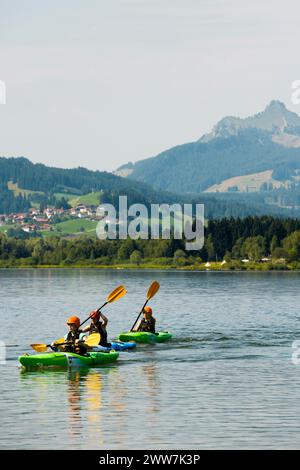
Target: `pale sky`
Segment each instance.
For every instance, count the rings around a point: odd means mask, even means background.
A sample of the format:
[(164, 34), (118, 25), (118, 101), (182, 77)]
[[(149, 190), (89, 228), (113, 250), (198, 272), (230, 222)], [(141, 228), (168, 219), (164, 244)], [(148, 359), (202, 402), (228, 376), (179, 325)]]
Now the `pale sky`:
[(211, 129), (225, 115), (245, 117), (263, 110), (272, 99), (280, 99), (291, 110), (300, 114), (300, 106), (291, 103), (292, 82), (300, 79), (299, 55), (300, 51), (300, 4), (298, 0), (184, 0), (28, 0), (0, 0), (0, 80), (6, 83), (6, 104), (0, 104), (0, 156), (26, 156), (32, 161), (60, 167), (84, 166), (88, 168), (111, 171), (124, 163), (149, 157), (176, 145), (196, 140)]

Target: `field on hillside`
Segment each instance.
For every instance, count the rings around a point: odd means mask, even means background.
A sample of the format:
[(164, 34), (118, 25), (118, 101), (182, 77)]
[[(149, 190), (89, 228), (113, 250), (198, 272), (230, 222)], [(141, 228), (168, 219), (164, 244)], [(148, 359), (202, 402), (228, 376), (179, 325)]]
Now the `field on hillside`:
[[(54, 193), (55, 199), (60, 199), (65, 198), (73, 208), (79, 204), (94, 205), (96, 206), (99, 205), (101, 192), (100, 191), (96, 192), (93, 192), (78, 196), (78, 194), (69, 193), (61, 192)], [(15, 196), (17, 196), (20, 194), (27, 197), (33, 194), (39, 194), (41, 195), (46, 194), (40, 191), (36, 191), (23, 189), (18, 187), (18, 183), (12, 183), (10, 180), (7, 184), (9, 190), (13, 191)]]
[(30, 190), (23, 189), (18, 187), (18, 183), (12, 183), (11, 181), (7, 183), (8, 189), (14, 192), (14, 195), (17, 196), (20, 194), (27, 197), (32, 194), (44, 194), (43, 192)]
[(91, 235), (96, 234), (96, 230), (97, 222), (85, 219), (71, 219), (66, 221), (55, 224), (52, 231), (48, 231), (42, 232), (43, 237), (51, 236), (49, 237), (57, 236), (62, 237), (60, 236), (72, 235), (87, 234)]
[(0, 233), (5, 233), (8, 229), (13, 228), (13, 225), (3, 224), (5, 225), (0, 225)]
[(100, 198), (101, 192), (92, 192), (81, 196), (75, 195), (77, 194), (60, 193), (56, 193), (54, 194), (57, 199), (62, 199), (60, 198), (64, 197), (72, 207), (76, 207), (77, 205), (82, 204), (98, 206), (100, 202)]
[(283, 182), (273, 179), (272, 176), (273, 170), (267, 170), (262, 172), (245, 175), (238, 176), (227, 179), (206, 189), (204, 193), (224, 192), (228, 192), (229, 188), (236, 187), (238, 191), (243, 192), (256, 192), (260, 191), (262, 184), (272, 184), (273, 188), (276, 189), (286, 186)]

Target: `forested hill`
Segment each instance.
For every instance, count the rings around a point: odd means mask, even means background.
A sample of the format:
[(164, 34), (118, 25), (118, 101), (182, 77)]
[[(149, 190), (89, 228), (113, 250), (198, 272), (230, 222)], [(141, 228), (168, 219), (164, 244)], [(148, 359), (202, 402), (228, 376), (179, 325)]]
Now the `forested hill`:
[(64, 191), (72, 193), (85, 194), (94, 191), (107, 190), (114, 191), (128, 191), (133, 190), (138, 192), (145, 197), (151, 199), (157, 197), (155, 191), (149, 186), (143, 183), (126, 180), (108, 172), (92, 171), (82, 167), (71, 169), (66, 169), (51, 167), (39, 163), (35, 164), (26, 158), (22, 157), (16, 158), (10, 158), (0, 157), (0, 183), (4, 184), (10, 181), (18, 184), (19, 188), (27, 190), (38, 191), (46, 193)]
[[(170, 204), (177, 203), (201, 203), (205, 204), (205, 218), (240, 217), (270, 214), (270, 215), (287, 217), (289, 216), (298, 217), (300, 213), (299, 209), (292, 213), (287, 209), (265, 204), (262, 196), (248, 195), (253, 197), (244, 199), (240, 196), (233, 194), (226, 198), (220, 195), (201, 194), (197, 195), (185, 194), (185, 195), (155, 190), (150, 185), (130, 179), (126, 179), (107, 172), (93, 171), (84, 168), (68, 169), (55, 168), (40, 164), (34, 164), (24, 157), (14, 158), (0, 157), (0, 214), (6, 214), (16, 212), (25, 212), (34, 204), (55, 205), (59, 202), (58, 197), (71, 194), (75, 196), (86, 195), (90, 193), (97, 194), (101, 193), (101, 202), (98, 198), (97, 203), (109, 202), (118, 207), (118, 195), (128, 195), (128, 204), (139, 203), (144, 204), (148, 207), (153, 203), (161, 204), (166, 203)], [(7, 187), (9, 182), (21, 190), (15, 193)]]
[[(119, 195), (128, 195), (128, 204), (139, 203), (147, 205), (152, 203), (171, 202), (177, 200), (177, 196), (161, 191), (154, 190), (150, 185), (140, 182), (125, 179), (108, 172), (93, 171), (82, 167), (67, 169), (51, 167), (39, 163), (35, 164), (23, 157), (11, 158), (0, 157), (0, 213), (19, 212), (27, 210), (32, 202), (53, 205), (57, 202), (57, 194), (64, 195), (82, 196), (91, 193), (97, 194), (101, 193), (101, 202), (108, 202), (117, 205)], [(8, 189), (8, 182), (23, 191), (15, 194)], [(99, 198), (96, 203), (101, 203)]]
[[(147, 205), (164, 201), (172, 201), (172, 196), (154, 190), (147, 184), (125, 179), (108, 172), (93, 171), (80, 167), (72, 169), (66, 169), (51, 167), (41, 164), (35, 164), (23, 157), (11, 158), (0, 157), (0, 214), (19, 212), (24, 212), (34, 203), (41, 203), (45, 206), (56, 204), (59, 200), (57, 194), (64, 195), (82, 196), (91, 193), (97, 194), (101, 193), (102, 197), (101, 202), (118, 203), (118, 195), (127, 195), (129, 204), (140, 203)], [(8, 186), (9, 183), (19, 189), (15, 194)], [(99, 198), (96, 203), (101, 203)]]

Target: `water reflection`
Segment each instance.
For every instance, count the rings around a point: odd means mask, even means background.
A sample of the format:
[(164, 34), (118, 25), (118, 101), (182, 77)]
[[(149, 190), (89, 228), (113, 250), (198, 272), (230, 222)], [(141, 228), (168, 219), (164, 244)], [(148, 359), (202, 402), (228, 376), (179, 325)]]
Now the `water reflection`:
[(160, 412), (160, 387), (159, 372), (158, 365), (154, 363), (150, 363), (152, 364), (147, 364), (142, 367), (143, 373), (147, 381), (147, 388), (146, 386), (147, 394), (147, 399), (146, 403), (148, 410), (147, 408), (146, 412), (153, 415), (153, 419), (155, 419), (156, 414)]
[[(112, 427), (111, 420), (117, 420), (113, 427), (113, 433), (117, 441), (125, 444), (127, 435), (123, 431), (126, 427), (126, 416), (128, 416), (127, 403), (128, 392), (124, 376), (116, 366), (93, 369), (86, 368), (65, 370), (54, 369), (50, 370), (28, 370), (20, 369), (20, 381), (24, 392), (23, 396), (26, 403), (30, 402), (35, 405), (31, 410), (29, 419), (36, 422), (37, 426), (43, 426), (47, 421), (47, 432), (50, 434), (59, 428), (60, 436), (65, 428), (64, 443), (61, 443), (61, 448), (65, 448), (66, 444), (89, 448), (102, 448), (109, 444)], [(56, 416), (55, 422), (50, 421), (52, 415)], [(26, 397), (25, 391), (31, 395)]]
[(81, 393), (80, 389), (82, 377), (84, 377), (88, 371), (82, 370), (83, 371), (78, 370), (72, 371), (73, 370), (68, 371), (67, 393), (68, 409), (68, 418), (69, 424), (68, 429), (69, 437), (72, 438), (77, 436), (81, 434), (83, 426), (81, 416)]

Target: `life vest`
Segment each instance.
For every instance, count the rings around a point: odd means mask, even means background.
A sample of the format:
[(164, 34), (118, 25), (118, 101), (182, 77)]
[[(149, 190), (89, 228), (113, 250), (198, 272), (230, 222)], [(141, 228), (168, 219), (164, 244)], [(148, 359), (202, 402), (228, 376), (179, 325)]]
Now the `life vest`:
[(66, 336), (65, 334), (65, 342), (69, 341), (73, 342), (69, 345), (65, 345), (64, 347), (64, 351), (68, 352), (72, 352), (77, 354), (84, 355), (86, 352), (86, 348), (80, 344), (75, 344), (76, 339), (81, 340), (83, 339), (85, 335), (83, 334), (81, 330), (77, 330), (74, 334), (71, 330)]
[(156, 321), (154, 317), (151, 317), (151, 318), (147, 320), (148, 319), (143, 318), (138, 329), (139, 332), (148, 332), (155, 333), (155, 325)]
[(107, 333), (106, 329), (102, 326), (102, 322), (100, 321), (99, 320), (96, 324), (93, 322), (91, 323), (90, 328), (90, 334), (95, 333), (99, 333), (100, 335), (100, 340), (99, 345), (104, 346), (110, 346), (110, 343), (107, 342)]

